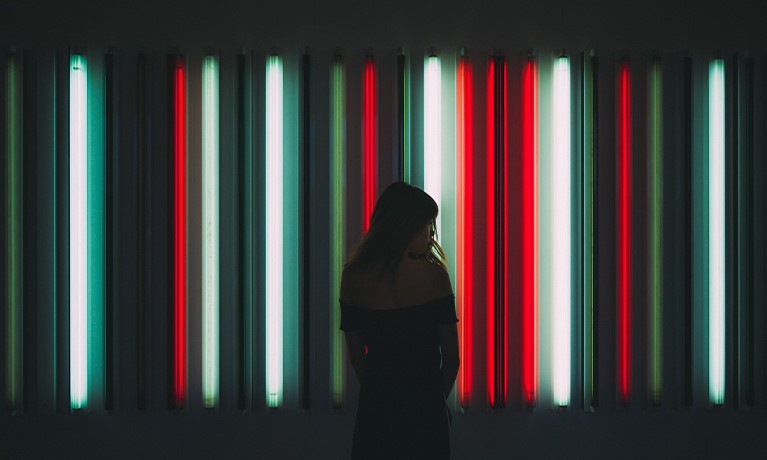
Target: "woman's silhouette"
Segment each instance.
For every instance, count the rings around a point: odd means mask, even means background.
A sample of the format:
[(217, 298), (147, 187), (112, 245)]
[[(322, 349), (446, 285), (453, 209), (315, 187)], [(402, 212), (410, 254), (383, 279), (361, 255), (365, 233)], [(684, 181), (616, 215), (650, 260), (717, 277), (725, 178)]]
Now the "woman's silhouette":
[(369, 230), (344, 267), (341, 284), (341, 329), (345, 332), (350, 360), (361, 387), (352, 448), (352, 459), (440, 459), (450, 457), (450, 417), (445, 398), (453, 387), (459, 365), (457, 330), (453, 291), (445, 265), (444, 252), (435, 239), (435, 220), (439, 211), (436, 202), (422, 190), (401, 182), (390, 185), (380, 196), (372, 215)]

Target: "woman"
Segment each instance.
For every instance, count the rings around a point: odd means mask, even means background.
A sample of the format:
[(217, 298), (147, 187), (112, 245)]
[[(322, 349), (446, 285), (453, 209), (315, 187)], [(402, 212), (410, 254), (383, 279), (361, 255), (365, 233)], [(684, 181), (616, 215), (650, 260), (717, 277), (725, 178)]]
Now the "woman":
[(351, 363), (361, 387), (352, 448), (352, 459), (450, 458), (450, 417), (445, 399), (452, 389), (459, 367), (457, 330), (453, 291), (445, 265), (444, 252), (435, 239), (435, 222), (438, 212), (437, 204), (430, 196), (418, 188), (400, 182), (390, 185), (380, 196), (372, 215), (369, 230), (344, 267), (340, 292), (341, 328), (345, 333)]

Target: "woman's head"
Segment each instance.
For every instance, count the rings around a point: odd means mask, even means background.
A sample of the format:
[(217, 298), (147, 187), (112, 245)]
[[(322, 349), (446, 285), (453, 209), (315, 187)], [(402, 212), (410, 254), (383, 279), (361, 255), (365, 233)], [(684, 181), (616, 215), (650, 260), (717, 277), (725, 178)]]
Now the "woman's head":
[(444, 266), (444, 253), (436, 240), (436, 220), (439, 210), (435, 201), (421, 189), (402, 182), (395, 182), (385, 189), (377, 201), (371, 218), (369, 230), (350, 258), (346, 265), (361, 268), (378, 267), (382, 275), (388, 270), (393, 278), (402, 257), (408, 252), (414, 252), (424, 254), (428, 260)]

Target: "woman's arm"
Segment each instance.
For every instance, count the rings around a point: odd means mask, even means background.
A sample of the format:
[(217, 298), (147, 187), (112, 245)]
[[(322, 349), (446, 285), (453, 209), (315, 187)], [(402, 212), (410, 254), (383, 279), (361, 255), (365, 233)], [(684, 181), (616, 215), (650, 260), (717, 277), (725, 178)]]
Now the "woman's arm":
[(345, 334), (347, 349), (353, 369), (355, 373), (358, 383), (362, 384), (364, 377), (364, 357), (365, 341), (362, 333), (358, 331), (350, 332), (348, 330)]
[(457, 324), (439, 324), (440, 343), (442, 359), (441, 371), (443, 379), (443, 392), (447, 398), (451, 392), (457, 376), (460, 364), (459, 360)]

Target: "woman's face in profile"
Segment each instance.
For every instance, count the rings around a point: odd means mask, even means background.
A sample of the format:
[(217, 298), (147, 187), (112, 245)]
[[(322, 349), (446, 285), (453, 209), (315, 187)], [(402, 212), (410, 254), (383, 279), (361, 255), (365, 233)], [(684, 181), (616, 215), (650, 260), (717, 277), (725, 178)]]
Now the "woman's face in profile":
[(410, 252), (425, 253), (429, 248), (432, 236), (433, 236), (433, 227), (432, 223), (428, 223), (417, 233), (412, 242), (410, 248)]

